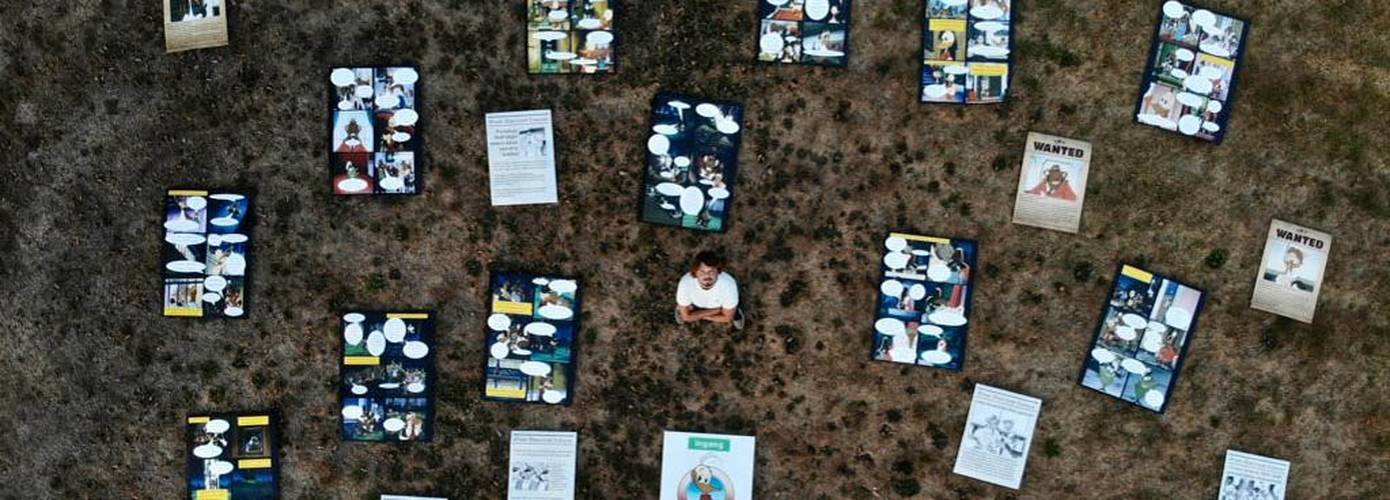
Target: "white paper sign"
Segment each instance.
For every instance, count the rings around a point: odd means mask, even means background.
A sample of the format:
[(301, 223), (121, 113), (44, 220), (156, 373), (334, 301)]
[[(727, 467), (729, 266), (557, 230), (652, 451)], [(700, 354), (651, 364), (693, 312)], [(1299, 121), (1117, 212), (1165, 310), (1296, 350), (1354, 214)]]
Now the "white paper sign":
[(982, 384), (976, 384), (963, 436), (953, 471), (954, 473), (1013, 489), (1020, 489), (1038, 415), (1042, 404), (1040, 399), (1007, 391)]
[(1281, 500), (1285, 498), (1288, 475), (1291, 465), (1288, 461), (1251, 454), (1229, 449), (1226, 455), (1222, 481), (1219, 492), (1219, 500), (1242, 500), (1246, 499)]
[(754, 474), (755, 437), (730, 435), (688, 433), (667, 431), (664, 435), (663, 443), (660, 500), (697, 500), (703, 498), (726, 500), (751, 500)]
[(1087, 142), (1030, 132), (1027, 137), (1023, 162), (1017, 191), (1013, 222), (1019, 224), (1074, 233), (1079, 231), (1091, 156), (1091, 145)]
[(511, 435), (508, 489), (508, 500), (571, 500), (575, 497), (576, 477), (577, 432), (525, 431), (512, 431)]
[(487, 114), (485, 119), (488, 148), (489, 172), (492, 206), (558, 203), (554, 137), (551, 110), (536, 110)]
[(1330, 249), (1332, 235), (1275, 219), (1271, 222), (1261, 266), (1256, 280), (1251, 303), (1252, 308), (1284, 316), (1307, 323), (1312, 322)]

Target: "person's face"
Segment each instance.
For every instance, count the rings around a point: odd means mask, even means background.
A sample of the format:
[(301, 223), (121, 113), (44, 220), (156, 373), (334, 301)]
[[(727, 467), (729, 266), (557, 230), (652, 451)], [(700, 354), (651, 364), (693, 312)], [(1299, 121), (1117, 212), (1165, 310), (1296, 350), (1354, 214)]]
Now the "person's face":
[(1301, 266), (1301, 258), (1297, 254), (1291, 253), (1286, 253), (1284, 260), (1286, 267), (1290, 269), (1295, 269)]
[(720, 273), (720, 269), (715, 267), (704, 264), (700, 264), (695, 270), (693, 274), (702, 288), (709, 289), (713, 287)]

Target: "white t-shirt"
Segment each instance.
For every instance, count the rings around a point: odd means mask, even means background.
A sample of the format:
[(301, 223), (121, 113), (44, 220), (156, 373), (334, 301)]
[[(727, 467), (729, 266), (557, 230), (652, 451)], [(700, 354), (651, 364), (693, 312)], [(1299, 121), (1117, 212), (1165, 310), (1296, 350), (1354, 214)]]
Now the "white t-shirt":
[(717, 278), (714, 286), (707, 290), (702, 288), (694, 275), (687, 273), (683, 275), (679, 282), (676, 297), (677, 304), (681, 306), (693, 306), (702, 309), (735, 309), (739, 302), (739, 295), (736, 281), (733, 277), (726, 273), (721, 272)]

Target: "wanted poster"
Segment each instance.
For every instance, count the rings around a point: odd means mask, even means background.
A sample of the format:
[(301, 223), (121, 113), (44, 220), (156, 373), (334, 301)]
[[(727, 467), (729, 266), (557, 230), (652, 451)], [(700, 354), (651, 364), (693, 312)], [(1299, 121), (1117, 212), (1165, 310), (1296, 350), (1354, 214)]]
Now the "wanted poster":
[(1091, 155), (1091, 146), (1088, 142), (1031, 132), (1027, 136), (1012, 222), (1018, 224), (1073, 233), (1079, 230)]
[(1256, 279), (1251, 302), (1252, 308), (1308, 323), (1312, 322), (1331, 245), (1332, 235), (1276, 219), (1271, 222), (1259, 274)]
[(1232, 450), (1228, 450), (1226, 454), (1222, 480), (1219, 492), (1218, 500), (1245, 500), (1249, 499), (1268, 500), (1284, 500), (1289, 472), (1291, 465), (1288, 461)]
[(510, 443), (508, 490), (508, 500), (574, 500), (577, 481), (576, 471), (578, 435), (574, 432), (526, 431), (511, 431)]

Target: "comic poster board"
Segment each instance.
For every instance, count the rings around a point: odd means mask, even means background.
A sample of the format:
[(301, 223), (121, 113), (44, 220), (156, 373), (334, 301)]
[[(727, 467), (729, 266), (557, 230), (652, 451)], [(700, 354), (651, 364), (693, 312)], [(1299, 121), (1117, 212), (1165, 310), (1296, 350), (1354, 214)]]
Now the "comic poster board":
[(848, 60), (851, 11), (852, 0), (756, 0), (758, 4), (759, 23), (757, 60), (766, 63), (842, 67), (846, 66)]
[(748, 500), (753, 498), (756, 437), (749, 436), (694, 433), (666, 431), (663, 435), (660, 500), (694, 500), (699, 499)]
[(1042, 404), (1041, 399), (977, 383), (974, 390), (964, 432), (953, 469), (954, 473), (1016, 490), (1022, 486), (1029, 450), (1034, 439), (1034, 432)]
[(1079, 385), (1157, 413), (1164, 412), (1171, 400), (1171, 395), (1196, 329), (1205, 298), (1204, 291), (1171, 278), (1128, 265), (1121, 265), (1104, 306), (1078, 381)]
[(420, 311), (394, 312), (352, 311), (342, 314), (340, 323), (341, 353), (339, 392), (341, 437), (345, 441), (372, 442), (394, 442), (431, 441), (433, 437), (434, 409), (434, 388), (438, 384), (434, 353), (434, 322), (432, 313)]
[(1145, 69), (1135, 113), (1137, 122), (1187, 135), (1218, 144), (1223, 140), (1234, 94), (1250, 26), (1246, 20), (1176, 0), (1168, 0), (1162, 4), (1155, 30), (1151, 55)]
[(669, 93), (658, 93), (652, 101), (651, 134), (648, 139), (643, 191), (640, 202), (640, 219), (644, 222), (710, 232), (724, 232), (728, 228), (742, 136), (743, 107), (739, 103), (711, 101)]
[(162, 224), (165, 229), (162, 246), (162, 314), (167, 317), (218, 318), (240, 318), (246, 315), (247, 286), (250, 264), (251, 205), (248, 192), (234, 190), (170, 189), (164, 199)]
[(579, 281), (573, 278), (555, 275), (542, 275), (519, 272), (493, 272), (490, 277), (489, 294), (490, 313), (486, 322), (484, 382), (484, 399), (496, 401), (565, 405), (573, 401), (576, 368), (578, 331), (581, 306)]
[(1284, 460), (1233, 450), (1227, 450), (1218, 500), (1282, 500), (1286, 498), (1288, 477), (1292, 464)]
[(196, 49), (226, 46), (229, 42), (228, 30), (227, 9), (231, 0), (162, 0), (163, 8), (163, 22), (166, 41), (166, 53), (171, 53)]
[(936, 367), (959, 372), (964, 362), (978, 247), (974, 241), (891, 231), (886, 237), (881, 261), (881, 274), (875, 306), (872, 358), (876, 360)]
[(1073, 233), (1079, 232), (1091, 157), (1091, 145), (1087, 142), (1039, 133), (1028, 132), (1014, 209), (1013, 223)]
[(412, 195), (421, 193), (423, 176), (422, 169), (423, 157), (421, 116), (419, 112), (421, 84), (417, 68), (410, 66), (384, 66), (380, 67), (333, 67), (329, 73), (330, 138), (329, 173), (331, 190), (336, 195)]
[(603, 74), (616, 72), (618, 42), (614, 28), (617, 6), (613, 0), (523, 0), (527, 5), (527, 30), (526, 59), (528, 74)]
[(1251, 308), (1276, 314), (1307, 323), (1312, 323), (1331, 247), (1332, 235), (1276, 219), (1271, 221), (1258, 277), (1255, 282), (1251, 303)]
[(185, 427), (186, 480), (189, 500), (270, 500), (279, 498), (279, 469), (277, 420), (273, 412), (227, 413), (197, 413), (187, 417)]
[(574, 432), (513, 430), (510, 435), (508, 489), (508, 500), (574, 500), (578, 480), (576, 472), (578, 447), (578, 434)]
[(1012, 22), (1015, 13), (1013, 0), (925, 0), (922, 25), (920, 98), (922, 102), (970, 104), (998, 103), (1007, 99), (1010, 87), (1013, 44), (1012, 39)]

